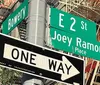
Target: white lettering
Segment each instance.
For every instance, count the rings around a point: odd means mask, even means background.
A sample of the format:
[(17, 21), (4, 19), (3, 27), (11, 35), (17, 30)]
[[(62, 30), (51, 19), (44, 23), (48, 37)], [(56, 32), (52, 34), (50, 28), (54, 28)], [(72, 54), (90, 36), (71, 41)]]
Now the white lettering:
[(70, 46), (72, 41), (72, 38), (69, 37), (64, 35), (58, 34), (57, 31), (54, 31), (54, 36), (52, 38), (53, 40), (57, 40), (59, 42), (68, 43), (68, 46)]
[(81, 26), (82, 24), (81, 29), (86, 30), (87, 30), (87, 23), (86, 23), (82, 21), (81, 22)]
[(61, 13), (59, 13), (59, 26), (63, 28), (64, 28), (64, 24), (63, 26), (62, 24), (63, 19), (61, 18), (65, 15)]
[(65, 44), (67, 39), (67, 38), (68, 37), (64, 36), (63, 35), (62, 40)]
[(57, 36), (57, 40), (60, 41), (62, 40), (61, 37), (62, 39), (61, 34), (58, 34)]
[(81, 38), (78, 38), (77, 36), (76, 42), (76, 46), (80, 46), (81, 48)]
[(67, 37), (69, 38), (67, 38), (68, 42), (68, 46), (70, 46), (72, 41), (72, 38)]
[(79, 52), (77, 53), (86, 55), (86, 51), (84, 50), (82, 50), (77, 47), (75, 47), (75, 52)]
[(26, 6), (18, 12), (14, 17), (9, 19), (8, 22), (8, 30), (12, 30), (10, 29), (13, 28), (20, 20), (25, 18), (25, 16)]
[(12, 26), (11, 25), (12, 23), (10, 18), (8, 21), (8, 29), (9, 31)]
[(99, 50), (99, 48), (96, 44), (95, 46), (95, 51), (98, 52)]
[(79, 48), (75, 48), (75, 50), (79, 51), (83, 51), (79, 49), (81, 46), (82, 49), (86, 49), (92, 51), (99, 52), (100, 54), (100, 47), (97, 43), (97, 45), (89, 42), (83, 41), (81, 38), (77, 37), (76, 40), (76, 46), (79, 47)]
[(71, 17), (70, 20), (73, 20), (73, 23), (71, 25), (70, 30), (75, 32), (77, 30), (73, 29), (73, 27), (74, 26), (76, 22), (75, 18)]
[(22, 15), (23, 13), (23, 20), (25, 18), (25, 14), (26, 6), (24, 7), (22, 13), (23, 11)]

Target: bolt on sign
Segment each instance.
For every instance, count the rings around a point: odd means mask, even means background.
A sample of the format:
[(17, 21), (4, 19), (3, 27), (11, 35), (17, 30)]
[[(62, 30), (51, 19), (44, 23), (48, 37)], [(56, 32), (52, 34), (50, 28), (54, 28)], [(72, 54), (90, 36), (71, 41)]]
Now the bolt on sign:
[[(81, 22), (81, 18), (79, 19), (79, 17), (73, 16), (71, 14), (71, 17), (73, 17), (73, 19), (75, 22), (71, 24), (70, 25), (72, 26), (69, 26), (69, 23), (71, 23), (70, 18), (69, 20), (70, 16), (70, 15), (69, 13), (67, 18), (67, 13), (66, 13), (54, 8), (51, 8), (51, 16), (50, 23), (51, 23), (50, 27), (51, 25), (50, 30), (50, 43), (54, 48), (59, 49), (64, 51), (69, 52), (83, 56), (91, 58), (98, 60), (100, 60), (100, 56), (99, 58), (100, 52), (100, 43), (97, 41), (96, 36), (96, 25), (94, 23), (87, 20), (87, 21), (85, 19), (85, 21), (82, 19), (82, 22), (84, 22), (86, 21), (87, 24), (86, 26), (88, 27), (84, 28), (84, 29), (85, 30), (81, 29), (81, 24), (83, 28), (84, 27), (82, 23), (79, 22)], [(55, 15), (55, 19), (56, 21), (54, 22), (53, 18)], [(80, 25), (74, 26), (76, 22), (77, 25), (77, 23)], [(65, 23), (66, 20), (66, 25)], [(77, 17), (78, 19), (76, 19)], [(56, 18), (57, 17), (59, 18)]]
[(11, 13), (3, 23), (1, 26), (2, 28), (2, 33), (7, 34), (11, 32), (20, 22), (28, 16), (28, 0), (24, 0), (23, 4), (22, 2), (21, 5), (12, 13)]
[(55, 51), (45, 48), (41, 47), (31, 44), (27, 43), (27, 42), (15, 39), (4, 35), (5, 34), (0, 34), (0, 50), (1, 48), (0, 55), (0, 65), (1, 63), (4, 67), (5, 66), (29, 73), (36, 76), (48, 78), (52, 80), (58, 81), (64, 83), (64, 84), (73, 85), (84, 85), (84, 60), (78, 58), (73, 56), (62, 53), (57, 53), (59, 52)]

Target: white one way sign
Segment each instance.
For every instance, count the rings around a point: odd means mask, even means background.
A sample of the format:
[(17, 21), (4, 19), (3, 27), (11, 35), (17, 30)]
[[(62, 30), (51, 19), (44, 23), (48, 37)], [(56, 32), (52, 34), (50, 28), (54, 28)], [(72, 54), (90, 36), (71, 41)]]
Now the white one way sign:
[(35, 67), (46, 70), (59, 74), (61, 74), (61, 79), (62, 81), (72, 77), (80, 73), (74, 66), (75, 65), (72, 65), (70, 61), (64, 56), (62, 56), (62, 60), (59, 60), (52, 58), (42, 55), (36, 53), (23, 49), (7, 44), (5, 44), (4, 51), (4, 58), (18, 62), (29, 65)]
[(84, 60), (82, 59), (80, 59), (74, 56), (69, 55), (52, 50), (46, 48), (31, 44), (27, 42), (20, 40), (15, 39), (6, 35), (0, 33), (0, 65), (7, 66), (5, 67), (13, 68), (18, 70), (23, 71), (29, 74), (44, 78), (48, 78), (52, 80), (59, 81), (66, 84), (70, 85), (84, 85)]

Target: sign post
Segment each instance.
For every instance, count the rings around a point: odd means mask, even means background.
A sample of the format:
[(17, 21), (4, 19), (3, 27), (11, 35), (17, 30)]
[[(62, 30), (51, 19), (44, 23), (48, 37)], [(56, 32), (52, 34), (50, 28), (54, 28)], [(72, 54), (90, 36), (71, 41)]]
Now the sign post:
[(45, 48), (30, 44), (26, 42), (20, 41), (4, 35), (0, 34), (0, 39), (1, 43), (0, 48), (1, 49), (0, 54), (0, 61), (1, 65), (7, 66), (8, 67), (16, 69), (23, 71), (24, 71), (33, 75), (34, 75), (51, 79), (58, 81), (59, 81), (66, 84), (67, 83), (74, 84), (76, 85), (78, 83), (80, 85), (84, 85), (84, 72), (84, 60), (77, 58), (73, 56), (67, 55), (62, 53), (62, 54), (52, 50)]
[(9, 15), (5, 21), (3, 23), (1, 27), (2, 27), (2, 33), (7, 34), (11, 32), (24, 18), (25, 20), (25, 16), (26, 18), (28, 14), (28, 0), (24, 0), (24, 1), (13, 13)]

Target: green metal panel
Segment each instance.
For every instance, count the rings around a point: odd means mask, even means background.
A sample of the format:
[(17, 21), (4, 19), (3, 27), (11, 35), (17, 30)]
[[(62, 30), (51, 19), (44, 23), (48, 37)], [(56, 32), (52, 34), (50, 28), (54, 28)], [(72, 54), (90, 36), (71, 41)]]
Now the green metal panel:
[(50, 28), (50, 38), (51, 44), (54, 48), (68, 52), (69, 52), (83, 56), (91, 58), (98, 60), (100, 60), (100, 43), (98, 41), (91, 39), (93, 38), (89, 39), (88, 37), (86, 38), (72, 34), (68, 33), (65, 32), (55, 28)]
[(82, 37), (87, 37), (85, 38), (90, 37), (88, 38), (92, 37), (92, 40), (93, 38), (96, 39), (96, 23), (93, 22), (84, 18), (82, 18), (78, 16), (76, 16), (72, 14), (65, 12), (62, 11), (55, 8), (53, 8), (51, 7), (50, 22), (50, 26), (54, 28), (56, 28), (60, 30), (64, 31), (68, 33), (78, 35)]
[(28, 16), (28, 0), (24, 0), (24, 2), (12, 13), (11, 13), (3, 23), (1, 27), (2, 27), (2, 32), (5, 34), (7, 34), (11, 32), (23, 19), (25, 19), (26, 16)]

